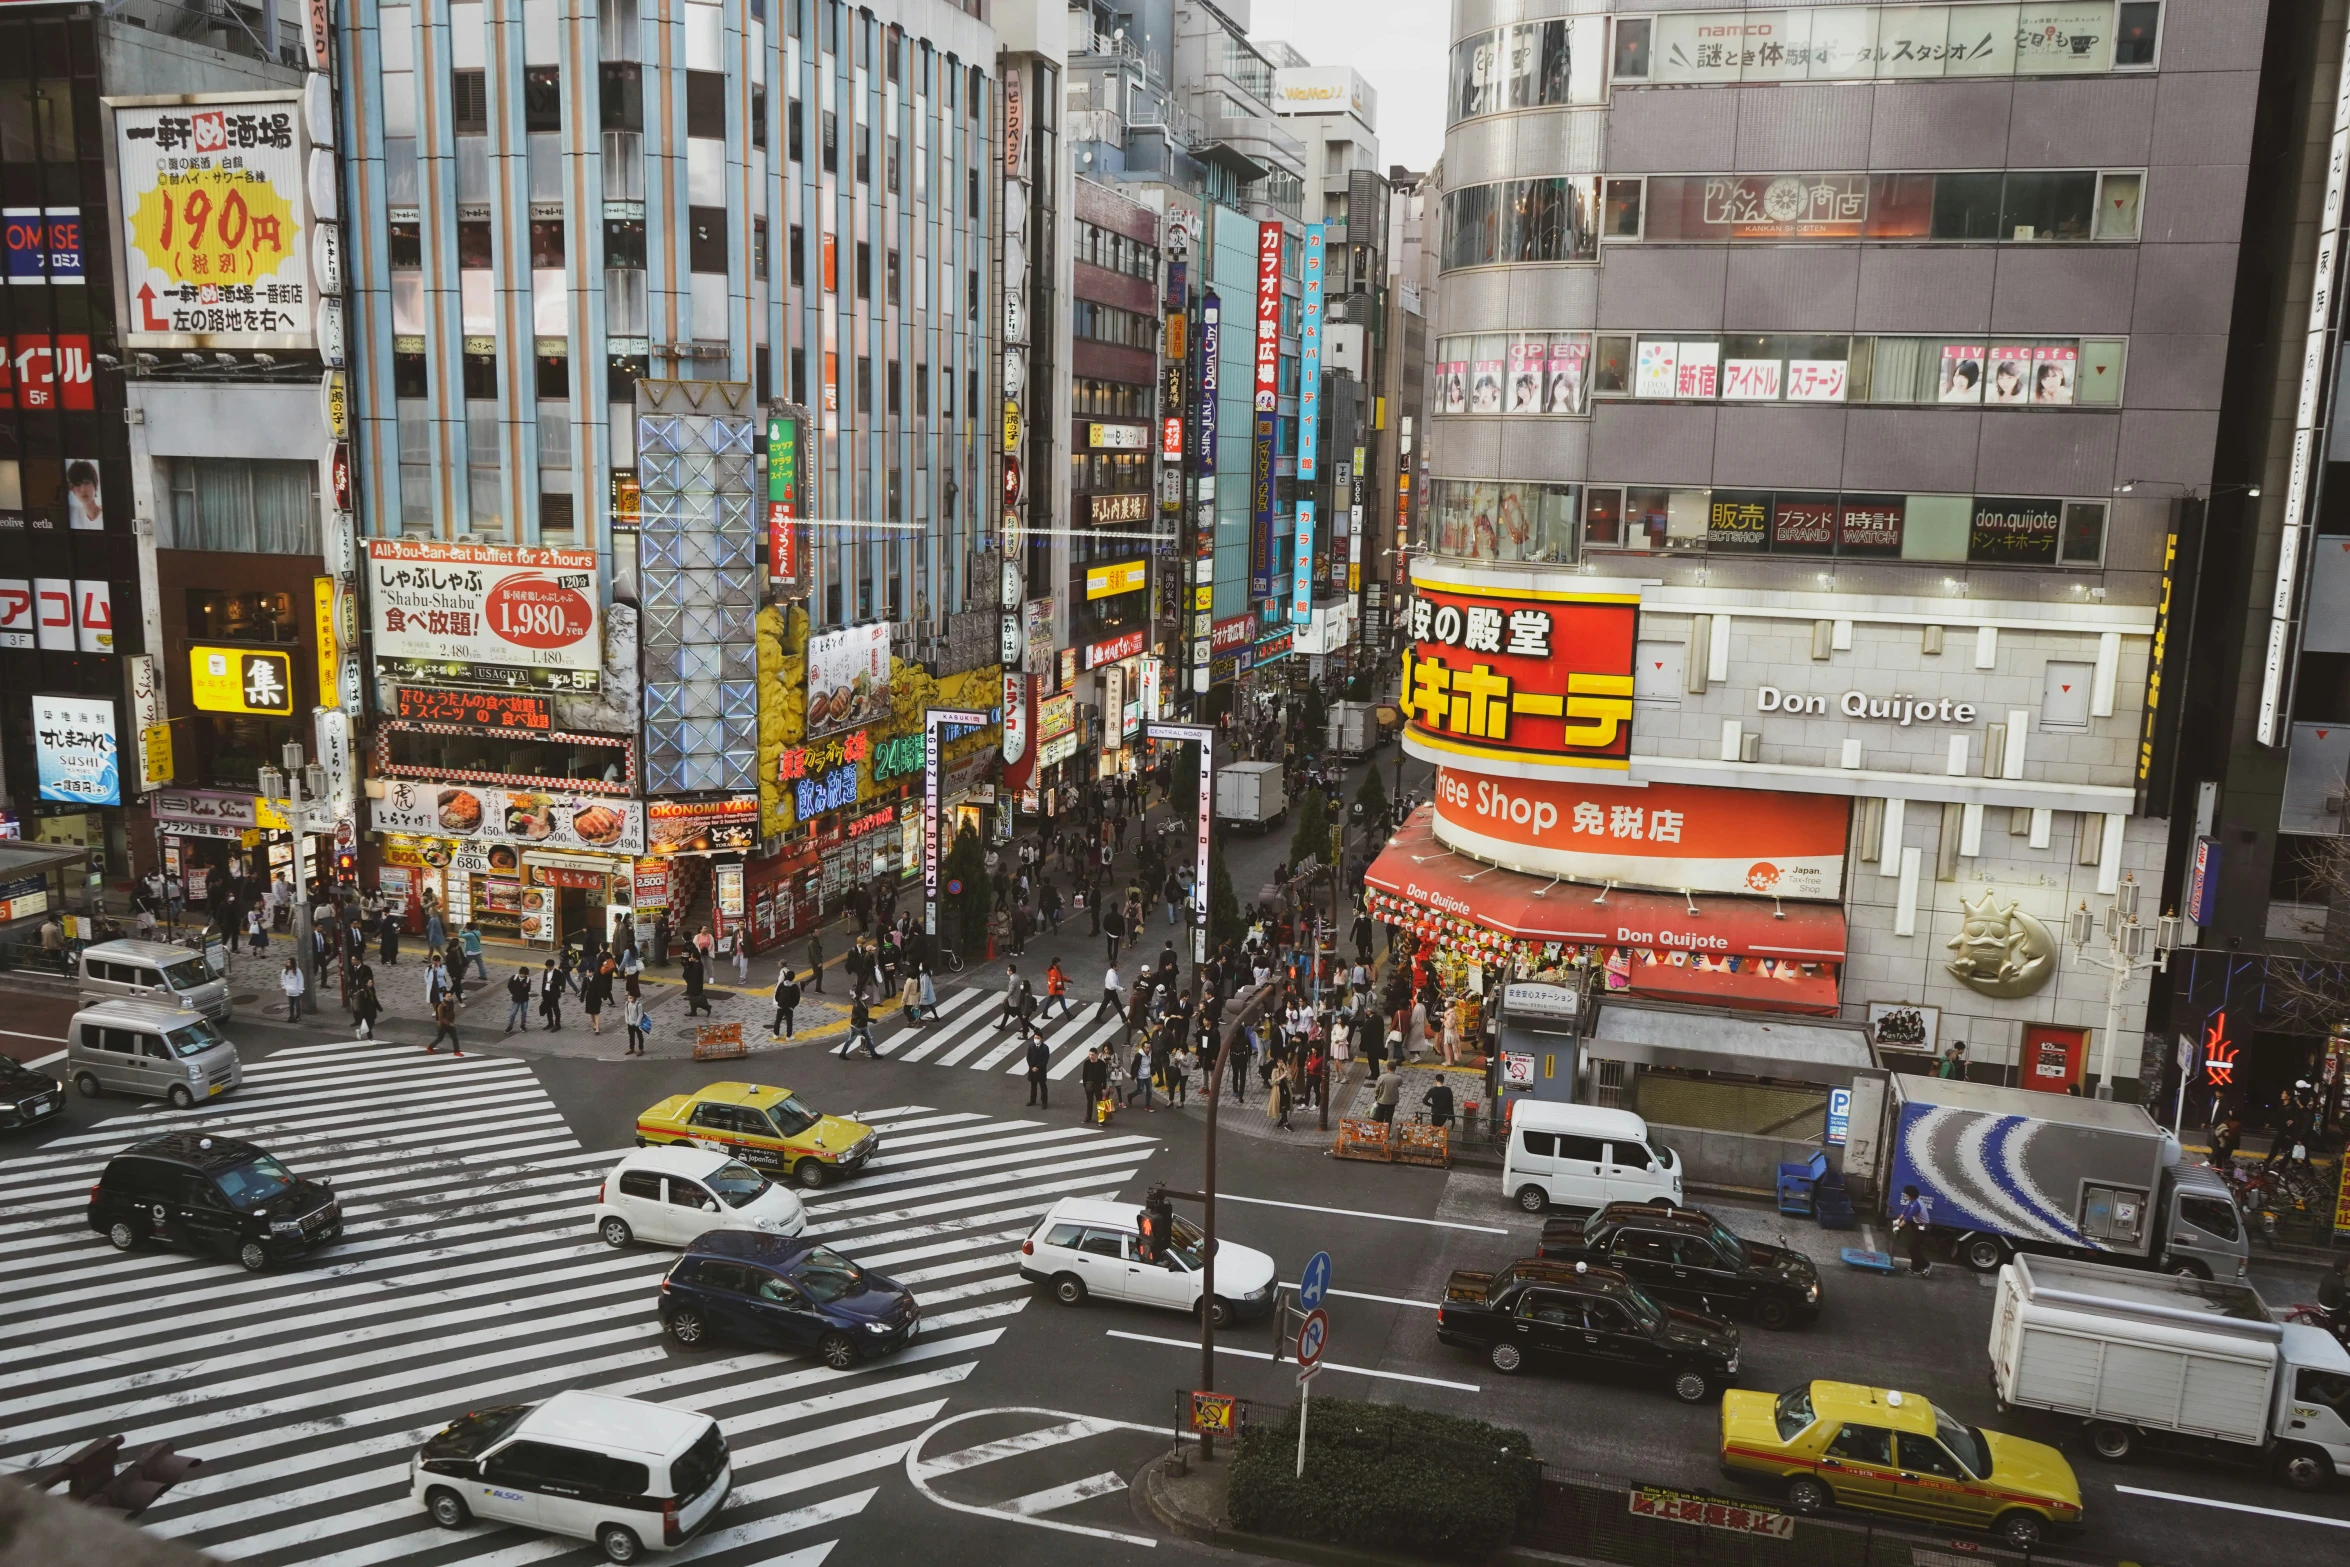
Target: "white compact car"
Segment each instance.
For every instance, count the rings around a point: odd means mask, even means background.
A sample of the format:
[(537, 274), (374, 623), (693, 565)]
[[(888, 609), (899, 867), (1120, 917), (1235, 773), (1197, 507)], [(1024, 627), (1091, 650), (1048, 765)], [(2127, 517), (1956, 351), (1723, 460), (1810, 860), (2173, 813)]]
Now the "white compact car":
[[(1157, 1265), (1141, 1262), (1137, 1250), (1140, 1210), (1130, 1203), (1066, 1197), (1056, 1202), (1021, 1245), (1019, 1263), (1022, 1276), (1048, 1287), (1057, 1301), (1074, 1307), (1092, 1296), (1190, 1312), (1198, 1311), (1204, 1284), (1201, 1251), (1205, 1236), (1181, 1215), (1174, 1218), (1168, 1255)], [(1217, 1293), (1213, 1315), (1218, 1325), (1263, 1315), (1272, 1305), (1276, 1287), (1275, 1263), (1266, 1253), (1220, 1239), (1216, 1257)]]
[(529, 1525), (550, 1533), (595, 1541), (612, 1563), (632, 1563), (646, 1550), (671, 1550), (685, 1543), (717, 1511), (731, 1489), (731, 1462), (724, 1435), (714, 1418), (693, 1410), (571, 1389), (538, 1404), (485, 1408), (454, 1421), (411, 1457), (412, 1496), (442, 1528), (459, 1528), (474, 1520)]
[(640, 1241), (683, 1247), (710, 1230), (733, 1229), (797, 1236), (806, 1228), (806, 1212), (797, 1194), (729, 1154), (685, 1145), (659, 1145), (632, 1151), (621, 1160), (601, 1186), (593, 1217), (601, 1238), (616, 1248)]

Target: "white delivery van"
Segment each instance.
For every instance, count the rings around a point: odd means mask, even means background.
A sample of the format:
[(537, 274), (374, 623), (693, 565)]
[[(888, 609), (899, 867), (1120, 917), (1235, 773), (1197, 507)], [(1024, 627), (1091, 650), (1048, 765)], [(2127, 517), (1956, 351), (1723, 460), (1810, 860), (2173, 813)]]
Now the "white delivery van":
[(2104, 1461), (2121, 1462), (2143, 1446), (2264, 1463), (2277, 1478), (2298, 1490), (2319, 1491), (2350, 1466), (2350, 1354), (2319, 1327), (2280, 1322), (2251, 1286), (2055, 1257), (2019, 1255), (2000, 1270), (1989, 1349), (1995, 1392), (2002, 1405), (2032, 1408), (2084, 1422), (2092, 1449)]
[(1627, 1110), (1519, 1098), (1513, 1105), (1503, 1173), (1503, 1191), (1526, 1212), (1540, 1213), (1552, 1204), (1593, 1210), (1613, 1202), (1658, 1203), (1679, 1207), (1683, 1198), (1683, 1165), (1673, 1150), (1651, 1139), (1643, 1118)]

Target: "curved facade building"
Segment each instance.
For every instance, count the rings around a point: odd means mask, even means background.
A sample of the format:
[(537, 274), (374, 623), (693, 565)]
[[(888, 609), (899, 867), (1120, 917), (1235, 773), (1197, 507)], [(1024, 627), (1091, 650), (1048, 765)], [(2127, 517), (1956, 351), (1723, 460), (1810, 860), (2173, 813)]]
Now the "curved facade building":
[(1584, 958), (1634, 993), (1864, 1022), (1884, 1049), (1967, 1047), (1978, 1076), (2058, 1090), (2139, 1076), (2146, 982), (2135, 974), (2109, 1016), (2107, 975), (2060, 943), (2068, 910), (2160, 888), (2169, 760), (2159, 681), (2172, 562), (2198, 539), (2210, 483), (2262, 44), (2231, 29), (2226, 0), (1669, 8), (1584, 0), (1460, 0), (1452, 14), (1426, 485), (1412, 534), (1407, 747), (1443, 768), (1428, 832), (1497, 873), (1435, 857), (1386, 894), (1481, 941), (1516, 945), (1521, 969)]

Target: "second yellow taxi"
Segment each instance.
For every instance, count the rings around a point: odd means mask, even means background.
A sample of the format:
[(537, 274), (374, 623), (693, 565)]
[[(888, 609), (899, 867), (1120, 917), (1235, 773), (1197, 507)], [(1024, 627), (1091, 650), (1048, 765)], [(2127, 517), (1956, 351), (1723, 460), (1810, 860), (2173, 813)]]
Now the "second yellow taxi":
[(1780, 1482), (1790, 1510), (1807, 1515), (1838, 1504), (1989, 1531), (2015, 1549), (2036, 1549), (2050, 1531), (2076, 1529), (2082, 1517), (2079, 1485), (2064, 1455), (2047, 1445), (1962, 1424), (1920, 1395), (1822, 1379), (1777, 1394), (1732, 1389), (1724, 1394), (1721, 1412), (1721, 1465), (1732, 1477), (1765, 1476)]
[(865, 1165), (879, 1149), (880, 1136), (872, 1127), (845, 1117), (821, 1113), (805, 1104), (787, 1089), (739, 1082), (717, 1082), (692, 1092), (671, 1096), (641, 1113), (635, 1126), (638, 1145), (685, 1144), (730, 1154), (757, 1167), (789, 1177), (803, 1188), (816, 1189)]

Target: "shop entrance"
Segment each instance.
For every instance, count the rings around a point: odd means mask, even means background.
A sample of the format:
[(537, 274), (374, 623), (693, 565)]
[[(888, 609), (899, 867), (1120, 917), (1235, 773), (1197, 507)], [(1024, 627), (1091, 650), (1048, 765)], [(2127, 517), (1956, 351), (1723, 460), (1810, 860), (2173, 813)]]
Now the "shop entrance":
[(2038, 1091), (2063, 1094), (2071, 1091), (2080, 1085), (2087, 1040), (2087, 1030), (2029, 1023), (2024, 1027), (2019, 1064), (2019, 1086)]
[(556, 921), (556, 944), (559, 948), (574, 935), (601, 926), (601, 910), (591, 903), (591, 894), (587, 888), (565, 886), (555, 889), (557, 898)]

